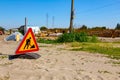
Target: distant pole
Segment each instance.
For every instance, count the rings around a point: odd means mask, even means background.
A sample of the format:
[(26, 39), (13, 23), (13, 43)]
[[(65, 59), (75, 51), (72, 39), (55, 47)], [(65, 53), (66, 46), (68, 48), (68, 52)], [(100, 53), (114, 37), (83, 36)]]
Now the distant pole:
[(48, 29), (48, 14), (46, 14), (46, 26)]
[(71, 10), (70, 23), (69, 32), (71, 33), (73, 28), (73, 24), (74, 14), (74, 0), (72, 0), (71, 3)]
[(52, 27), (54, 27), (54, 15), (52, 18)]
[(25, 22), (24, 31), (24, 35), (26, 33), (27, 25), (27, 18), (25, 16)]

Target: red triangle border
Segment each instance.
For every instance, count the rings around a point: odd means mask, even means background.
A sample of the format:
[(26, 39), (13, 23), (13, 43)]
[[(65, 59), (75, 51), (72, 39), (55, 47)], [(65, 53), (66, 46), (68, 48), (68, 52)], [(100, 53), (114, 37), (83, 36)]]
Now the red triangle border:
[[(29, 52), (38, 51), (39, 49), (39, 48), (36, 41), (34, 34), (32, 30), (32, 28), (29, 28), (23, 39), (18, 47), (15, 52), (17, 55), (20, 54), (24, 54)], [(34, 41), (37, 48), (32, 50), (20, 51), (19, 50), (21, 47), (26, 38), (29, 33), (31, 33), (33, 40)]]

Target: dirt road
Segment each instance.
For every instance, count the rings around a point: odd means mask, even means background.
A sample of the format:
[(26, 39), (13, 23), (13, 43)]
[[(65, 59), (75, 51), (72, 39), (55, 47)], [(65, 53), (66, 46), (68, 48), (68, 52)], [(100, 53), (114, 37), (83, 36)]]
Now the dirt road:
[[(55, 45), (49, 44), (39, 44), (40, 51), (36, 52), (42, 56), (40, 58), (35, 60), (23, 59), (19, 59), (9, 60), (7, 55), (15, 54), (14, 53), (19, 43), (19, 42), (12, 41), (6, 42), (3, 40), (4, 36), (0, 36), (0, 76), (0, 80), (120, 80), (120, 64), (118, 64), (120, 61), (120, 60), (115, 60), (107, 58), (102, 55), (98, 54), (94, 54), (86, 52), (80, 51), (74, 51), (66, 50), (67, 46), (64, 44)], [(2, 55), (5, 54), (7, 54), (6, 55)]]

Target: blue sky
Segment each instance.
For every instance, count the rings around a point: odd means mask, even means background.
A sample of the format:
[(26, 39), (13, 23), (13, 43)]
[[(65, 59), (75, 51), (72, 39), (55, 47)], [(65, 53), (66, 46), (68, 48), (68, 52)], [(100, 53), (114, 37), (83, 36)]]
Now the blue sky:
[[(46, 16), (48, 13), (48, 28), (53, 28), (52, 25), (52, 18), (54, 15), (54, 29), (55, 27), (57, 28), (61, 27), (62, 28), (67, 28), (69, 27), (70, 15), (71, 0), (0, 0), (0, 26), (2, 26), (6, 28), (6, 29), (18, 27), (21, 25), (24, 25), (24, 18), (27, 17), (28, 19), (28, 25), (35, 25), (42, 26), (46, 26)], [(73, 0), (75, 1), (74, 5), (75, 9), (74, 26), (77, 27), (78, 27), (84, 24), (88, 26), (89, 27), (102, 26), (106, 26), (110, 28), (114, 28), (118, 22), (119, 24), (120, 22), (120, 9), (119, 11), (120, 5), (120, 0)]]

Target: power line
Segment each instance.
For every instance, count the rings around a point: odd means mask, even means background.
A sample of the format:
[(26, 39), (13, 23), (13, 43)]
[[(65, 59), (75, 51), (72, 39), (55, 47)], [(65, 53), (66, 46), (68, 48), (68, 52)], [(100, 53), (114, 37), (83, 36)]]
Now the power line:
[(120, 1), (116, 1), (116, 2), (108, 4), (98, 7), (94, 8), (95, 9), (90, 9), (83, 11), (82, 11), (78, 13), (75, 14), (78, 14), (89, 13), (90, 12), (97, 11), (104, 8), (112, 6), (118, 4), (120, 4)]

